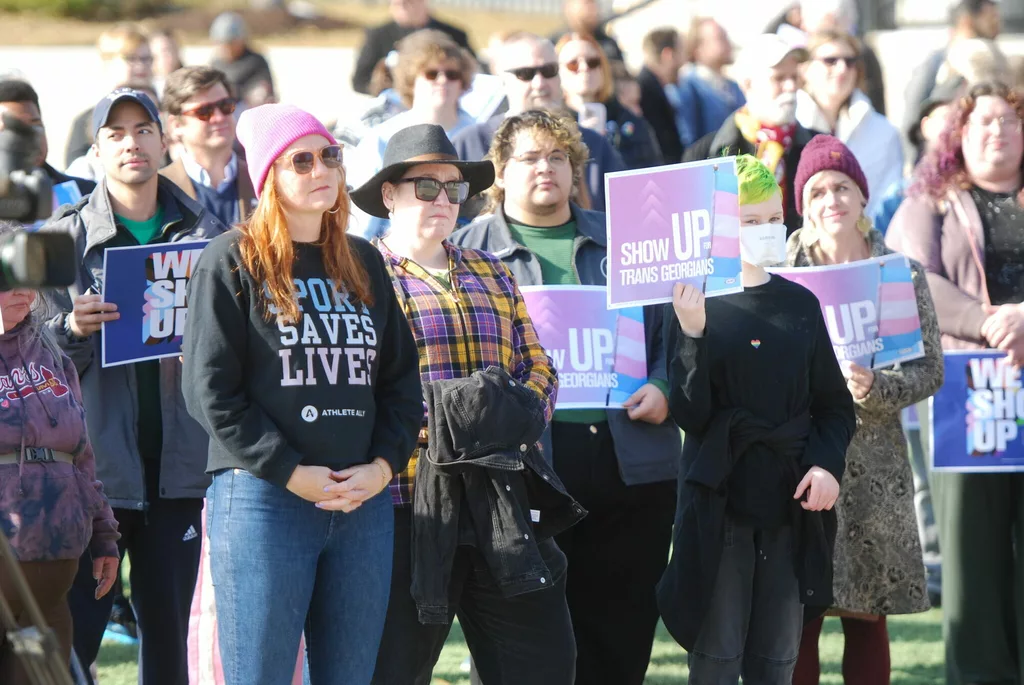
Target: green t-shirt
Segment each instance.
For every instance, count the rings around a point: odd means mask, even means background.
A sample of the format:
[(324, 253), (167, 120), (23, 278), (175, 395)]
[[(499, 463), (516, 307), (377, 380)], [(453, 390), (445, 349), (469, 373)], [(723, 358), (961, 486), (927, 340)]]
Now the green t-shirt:
[[(160, 390), (160, 368), (158, 359), (135, 363), (138, 409), (138, 448), (144, 460), (144, 469), (148, 500), (161, 496), (159, 485), (163, 438)], [(126, 230), (139, 245), (163, 242), (163, 209), (158, 205), (156, 213), (149, 219), (142, 221), (134, 221), (115, 214), (116, 222)], [(125, 235), (119, 242), (126, 244), (130, 241)]]
[(125, 227), (140, 245), (145, 245), (153, 241), (162, 233), (163, 225), (163, 209), (158, 205), (156, 213), (149, 219), (142, 221), (136, 221), (128, 219), (119, 215), (115, 215), (116, 221)]
[(541, 266), (543, 285), (580, 285), (573, 264), (573, 250), (576, 233), (576, 221), (571, 219), (568, 223), (554, 227), (537, 227), (509, 222), (510, 231), (514, 239), (535, 253)]
[[(533, 252), (541, 264), (543, 285), (580, 285), (573, 263), (573, 252), (576, 234), (576, 221), (571, 219), (568, 223), (554, 227), (535, 227), (510, 222), (509, 227), (513, 238)], [(554, 413), (553, 420), (562, 422), (594, 424), (608, 420), (604, 410), (575, 409), (577, 410), (559, 410)]]

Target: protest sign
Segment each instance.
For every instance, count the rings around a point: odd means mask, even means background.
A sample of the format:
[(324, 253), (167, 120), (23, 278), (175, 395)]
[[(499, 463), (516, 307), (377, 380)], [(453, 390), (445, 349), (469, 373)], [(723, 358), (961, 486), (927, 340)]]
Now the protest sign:
[(118, 320), (104, 323), (102, 333), (102, 366), (106, 367), (179, 355), (187, 315), (186, 286), (201, 252), (209, 241), (184, 241), (166, 244), (108, 248), (104, 251), (104, 301), (116, 304), (120, 316)]
[(738, 182), (735, 173), (735, 157), (605, 174), (608, 258), (607, 281), (607, 302), (609, 309), (670, 302), (675, 282), (682, 282), (701, 288), (709, 297), (742, 291), (740, 275)]
[(911, 269), (906, 258), (898, 253), (886, 256), (837, 265), (795, 268), (771, 268), (769, 272), (782, 276), (811, 290), (819, 300), (837, 358), (854, 362), (867, 368), (880, 368), (923, 357), (924, 349)]
[(1019, 425), (1024, 418), (1024, 394), (1021, 390), (1021, 371), (1008, 363), (1004, 352), (993, 350), (951, 351), (945, 353), (945, 383), (930, 401), (931, 461), (933, 470), (957, 472), (1011, 472), (1024, 471), (1024, 438)]
[(647, 382), (647, 365), (643, 309), (638, 307), (615, 310), (606, 309), (606, 288), (599, 286), (525, 286), (520, 289), (541, 343), (553, 360), (559, 376), (559, 384), (556, 409), (618, 408), (638, 389)]
[[(75, 181), (66, 181), (52, 186), (52, 194), (51, 203), (53, 214), (60, 206), (71, 204), (76, 204), (82, 197), (79, 187)], [(26, 230), (34, 231), (39, 229), (45, 224), (47, 220), (39, 220), (24, 226)]]

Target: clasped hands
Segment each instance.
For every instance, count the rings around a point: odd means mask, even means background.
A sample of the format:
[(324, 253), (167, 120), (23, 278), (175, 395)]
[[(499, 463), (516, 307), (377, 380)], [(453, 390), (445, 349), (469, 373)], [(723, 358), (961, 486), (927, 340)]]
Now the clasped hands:
[(982, 305), (985, 312), (988, 316), (981, 328), (981, 334), (984, 339), (991, 347), (1006, 352), (1010, 363), (1016, 367), (1024, 367), (1024, 305), (1011, 304), (997, 306)]
[(391, 481), (393, 475), (389, 464), (382, 458), (378, 457), (368, 464), (360, 464), (336, 472), (324, 466), (297, 466), (288, 481), (287, 489), (301, 498), (314, 503), (317, 507), (327, 511), (353, 512), (364, 502), (383, 491)]

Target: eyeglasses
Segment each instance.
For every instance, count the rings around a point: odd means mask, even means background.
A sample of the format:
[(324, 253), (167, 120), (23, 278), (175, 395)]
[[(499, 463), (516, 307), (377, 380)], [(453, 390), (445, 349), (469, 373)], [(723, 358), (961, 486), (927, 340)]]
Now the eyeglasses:
[(985, 129), (990, 129), (994, 123), (998, 125), (998, 130), (1001, 132), (1005, 131), (1022, 132), (1022, 120), (1018, 117), (1000, 117), (996, 118), (990, 117), (969, 117), (968, 122), (974, 126)]
[(524, 67), (506, 70), (521, 81), (528, 82), (532, 81), (539, 72), (544, 79), (550, 79), (557, 76), (559, 67), (557, 63), (547, 63), (537, 67)]
[(438, 77), (442, 74), (444, 75), (446, 80), (450, 82), (462, 82), (462, 75), (459, 70), (451, 69), (427, 69), (422, 72), (422, 74), (427, 81), (436, 81)]
[(593, 71), (599, 69), (601, 66), (601, 60), (596, 57), (586, 58), (580, 57), (570, 61), (566, 62), (564, 66), (572, 73), (578, 73), (581, 69), (583, 64), (585, 64), (588, 70)]
[(415, 197), (419, 200), (425, 202), (432, 202), (437, 199), (443, 189), (447, 195), (448, 201), (452, 204), (462, 204), (468, 199), (469, 191), (469, 181), (453, 181), (443, 182), (427, 177), (413, 177), (397, 180), (395, 184), (413, 183)]
[(829, 56), (816, 59), (830, 68), (833, 68), (841, 62), (849, 69), (854, 68), (861, 58), (858, 56)]
[(123, 55), (122, 58), (127, 64), (136, 64), (144, 66), (152, 65), (153, 61), (154, 61), (152, 55), (144, 56), (130, 54), (128, 55)]
[(236, 110), (236, 101), (230, 98), (226, 98), (215, 102), (203, 104), (181, 112), (182, 116), (191, 116), (205, 122), (210, 120), (217, 109), (225, 116), (231, 115)]
[(561, 167), (567, 164), (569, 160), (568, 154), (560, 150), (556, 150), (546, 155), (534, 153), (527, 153), (523, 155), (510, 157), (510, 158), (528, 166), (534, 167), (545, 159), (551, 167)]
[(306, 150), (294, 152), (289, 159), (293, 170), (298, 174), (308, 174), (312, 172), (315, 164), (316, 157), (319, 156), (325, 166), (329, 169), (336, 169), (342, 166), (343, 158), (342, 145), (328, 145), (315, 152)]

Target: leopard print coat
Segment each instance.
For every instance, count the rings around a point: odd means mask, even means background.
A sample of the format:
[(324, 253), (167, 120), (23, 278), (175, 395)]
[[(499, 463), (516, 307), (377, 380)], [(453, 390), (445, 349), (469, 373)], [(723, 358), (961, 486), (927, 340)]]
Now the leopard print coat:
[[(926, 357), (889, 368), (875, 370), (873, 388), (863, 400), (856, 402), (857, 429), (847, 453), (846, 468), (837, 505), (838, 531), (834, 556), (834, 585), (835, 607), (840, 610), (875, 615), (906, 614), (926, 611), (930, 607), (914, 506), (914, 490), (906, 443), (901, 423), (901, 410), (934, 394), (943, 383), (944, 363), (936, 314), (922, 266), (911, 260), (912, 273)], [(811, 248), (815, 240), (812, 233), (803, 228), (792, 233), (787, 246), (787, 264), (798, 267), (815, 265)], [(891, 253), (879, 232), (872, 230), (867, 238), (873, 258)]]

